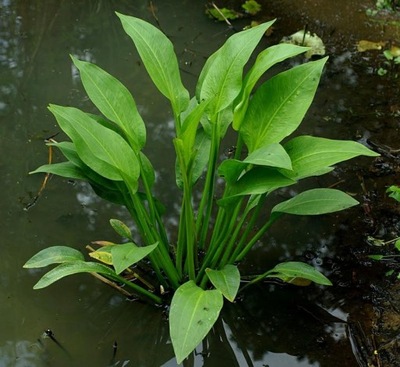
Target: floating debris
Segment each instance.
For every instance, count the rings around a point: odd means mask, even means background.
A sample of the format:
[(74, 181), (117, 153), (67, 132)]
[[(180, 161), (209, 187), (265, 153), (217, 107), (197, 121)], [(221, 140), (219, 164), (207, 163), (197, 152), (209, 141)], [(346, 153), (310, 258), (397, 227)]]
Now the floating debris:
[(287, 37), (284, 37), (281, 41), (281, 43), (285, 43), (298, 45), (308, 47), (311, 49), (305, 53), (305, 58), (310, 58), (314, 55), (323, 56), (325, 55), (325, 46), (321, 38), (314, 33), (312, 36), (310, 32), (306, 32), (303, 30), (301, 30)]
[(357, 51), (359, 52), (363, 52), (371, 50), (381, 50), (386, 44), (386, 42), (382, 41), (377, 42), (365, 40), (360, 40), (357, 44)]

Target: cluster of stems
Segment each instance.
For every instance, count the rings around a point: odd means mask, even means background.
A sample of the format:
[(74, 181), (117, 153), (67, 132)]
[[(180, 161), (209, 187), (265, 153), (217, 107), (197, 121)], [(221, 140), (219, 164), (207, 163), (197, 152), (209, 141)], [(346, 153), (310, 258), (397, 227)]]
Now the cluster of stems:
[[(192, 176), (192, 162), (187, 163), (177, 146), (175, 146), (182, 179), (182, 199), (177, 240), (177, 244), (170, 244), (164, 225), (145, 175), (141, 175), (145, 196), (145, 201), (142, 194), (135, 192), (125, 183), (120, 192), (125, 192), (125, 204), (137, 225), (145, 246), (158, 243), (157, 247), (149, 256), (150, 262), (160, 285), (165, 289), (176, 289), (187, 280), (192, 280), (205, 290), (208, 285), (207, 268), (220, 269), (226, 265), (240, 262), (253, 246), (265, 233), (275, 220), (270, 219), (254, 233), (257, 218), (266, 198), (266, 193), (257, 198), (257, 204), (253, 206), (247, 205), (250, 198), (242, 197), (228, 207), (217, 205), (215, 197), (217, 177), (217, 169), (221, 140), (217, 123), (213, 125), (208, 164), (201, 199), (196, 210), (194, 206)], [(235, 158), (240, 158), (243, 144), (239, 136), (235, 152)], [(177, 119), (177, 136), (179, 136), (179, 119)], [(148, 296), (139, 290), (142, 296)], [(226, 195), (226, 189), (222, 197)]]

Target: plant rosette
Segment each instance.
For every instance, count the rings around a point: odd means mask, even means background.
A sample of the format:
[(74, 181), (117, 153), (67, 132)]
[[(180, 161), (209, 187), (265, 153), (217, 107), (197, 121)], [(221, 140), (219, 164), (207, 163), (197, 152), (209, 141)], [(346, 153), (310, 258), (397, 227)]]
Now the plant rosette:
[[(175, 124), (174, 138), (176, 183), (182, 192), (180, 219), (176, 243), (171, 243), (164, 222), (164, 207), (154, 196), (155, 169), (142, 150), (146, 143), (146, 126), (128, 89), (118, 80), (96, 65), (72, 57), (88, 96), (99, 111), (98, 115), (89, 114), (73, 107), (50, 105), (49, 109), (70, 140), (61, 142), (51, 141), (49, 145), (58, 148), (65, 158), (64, 162), (44, 165), (32, 172), (58, 175), (70, 179), (87, 181), (101, 198), (125, 206), (135, 223), (138, 232), (134, 236), (125, 224), (115, 218), (110, 221), (113, 228), (126, 241), (119, 244), (96, 240), (97, 249), (90, 248), (91, 261), (86, 261), (81, 252), (67, 246), (52, 246), (37, 253), (25, 264), (24, 268), (38, 268), (56, 264), (33, 288), (41, 289), (66, 276), (84, 272), (93, 273), (110, 283), (154, 304), (170, 303), (170, 334), (178, 364), (187, 358), (215, 324), (225, 301), (233, 302), (242, 285), (238, 264), (267, 232), (272, 225), (286, 215), (321, 215), (343, 210), (359, 203), (340, 189), (317, 188), (302, 192), (275, 205), (267, 216), (262, 208), (276, 190), (294, 185), (300, 180), (330, 172), (337, 163), (362, 155), (373, 157), (379, 155), (357, 142), (327, 139), (311, 136), (290, 136), (296, 131), (312, 102), (327, 58), (304, 63), (275, 75), (256, 86), (265, 72), (278, 63), (306, 52), (308, 48), (290, 44), (273, 45), (261, 51), (244, 76), (243, 71), (257, 45), (273, 21), (234, 34), (204, 64), (192, 99), (182, 83), (177, 60), (171, 41), (154, 26), (138, 18), (117, 14), (125, 31), (132, 40), (153, 83), (170, 102)], [(250, 280), (251, 285), (270, 276), (292, 284), (308, 282), (331, 285), (326, 277), (308, 264), (288, 260)], [(229, 128), (238, 135), (234, 157), (219, 161), (220, 146)], [(217, 180), (224, 180), (223, 193), (217, 197)], [(200, 201), (195, 203), (194, 191), (202, 193)], [(140, 236), (140, 244), (133, 241)]]

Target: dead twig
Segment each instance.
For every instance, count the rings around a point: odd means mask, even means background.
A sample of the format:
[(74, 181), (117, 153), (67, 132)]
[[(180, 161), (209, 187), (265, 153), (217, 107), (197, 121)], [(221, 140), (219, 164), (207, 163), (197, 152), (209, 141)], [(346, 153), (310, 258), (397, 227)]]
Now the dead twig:
[[(43, 181), (41, 186), (36, 196), (33, 197), (33, 198), (24, 208), (25, 211), (29, 210), (32, 206), (34, 206), (40, 197), (46, 186), (48, 181), (51, 176), (51, 174), (50, 173), (46, 173), (46, 174)], [(53, 154), (53, 150), (51, 144), (47, 147), (49, 148), (48, 153), (48, 164), (52, 163)], [(57, 142), (53, 139), (56, 135), (58, 135), (58, 133), (46, 139), (45, 138), (45, 143), (49, 143), (49, 142), (53, 143)]]

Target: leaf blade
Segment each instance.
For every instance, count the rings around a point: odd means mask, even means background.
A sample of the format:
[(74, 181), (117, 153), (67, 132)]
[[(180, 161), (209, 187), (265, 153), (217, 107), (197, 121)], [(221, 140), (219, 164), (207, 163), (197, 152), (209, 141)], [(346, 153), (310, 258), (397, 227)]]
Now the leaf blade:
[(136, 104), (129, 90), (118, 80), (98, 66), (88, 62), (83, 61), (71, 56), (74, 64), (80, 72), (81, 80), (88, 95), (91, 100), (105, 117), (119, 126), (126, 136), (131, 145), (137, 152), (144, 146), (146, 139), (146, 132), (144, 123), (137, 109)]
[(339, 190), (333, 189), (318, 188), (305, 191), (284, 202), (279, 203), (272, 209), (271, 214), (278, 213), (282, 213), (298, 215), (317, 215), (326, 214), (346, 209), (358, 204), (358, 202), (350, 196)]
[(112, 246), (110, 250), (112, 257), (113, 264), (116, 274), (120, 274), (120, 273), (134, 264), (141, 260), (149, 254), (157, 247), (158, 243), (144, 247), (140, 247), (136, 246), (133, 242), (128, 242), (120, 245)]
[(115, 277), (115, 272), (107, 266), (98, 263), (88, 262), (77, 260), (78, 261), (63, 263), (59, 265), (45, 274), (43, 276), (34, 286), (33, 289), (42, 289), (67, 276), (79, 273), (97, 273), (105, 275), (111, 277)]
[(267, 277), (278, 277), (286, 282), (289, 282), (297, 278), (306, 279), (311, 281), (317, 284), (326, 285), (332, 285), (331, 281), (316, 269), (310, 265), (305, 263), (291, 261), (293, 262), (287, 262), (281, 263), (277, 265), (272, 269), (268, 271), (269, 275)]
[(84, 260), (83, 254), (79, 251), (70, 247), (66, 246), (51, 246), (40, 251), (28, 260), (23, 266), (25, 268), (38, 268), (47, 266), (56, 263), (72, 262), (78, 260)]
[(155, 27), (141, 19), (116, 13), (120, 20), (125, 31), (134, 43), (146, 69), (154, 83), (162, 94), (170, 100), (174, 111), (176, 115), (185, 110), (189, 103), (189, 93), (183, 85), (181, 80), (177, 58), (174, 52), (172, 43), (164, 34)]
[(192, 280), (180, 286), (175, 293), (171, 302), (170, 317), (170, 334), (178, 365), (192, 352), (208, 333), (218, 318), (223, 305), (223, 297), (220, 291), (216, 290), (204, 290), (198, 287)]
[(245, 117), (240, 126), (239, 132), (248, 148), (250, 153), (259, 148), (272, 143), (278, 143), (297, 129), (309, 107), (314, 97), (323, 68), (327, 58), (304, 64), (293, 68), (279, 74), (270, 79), (257, 89), (249, 104)]
[(229, 264), (224, 266), (224, 268), (220, 270), (206, 269), (206, 273), (214, 287), (220, 291), (226, 299), (227, 299), (231, 302), (233, 302), (237, 294), (240, 284), (240, 274), (237, 266), (231, 265)]

